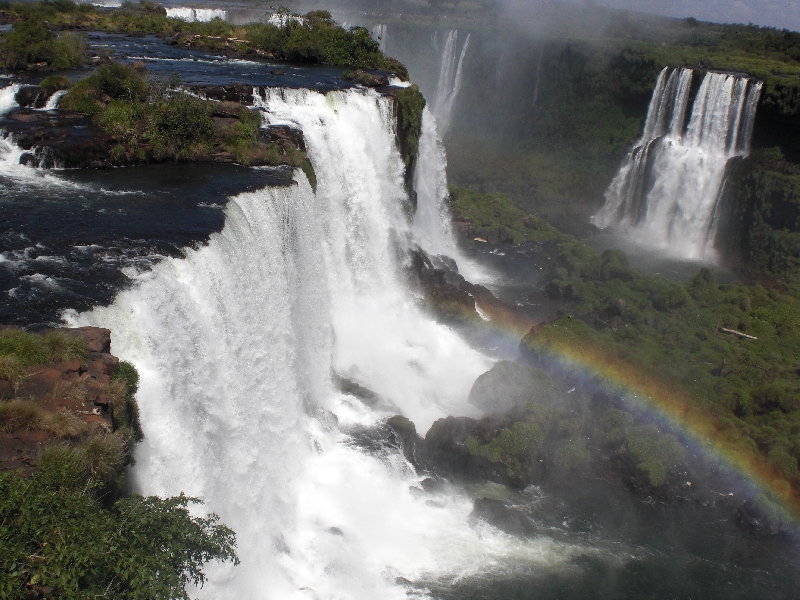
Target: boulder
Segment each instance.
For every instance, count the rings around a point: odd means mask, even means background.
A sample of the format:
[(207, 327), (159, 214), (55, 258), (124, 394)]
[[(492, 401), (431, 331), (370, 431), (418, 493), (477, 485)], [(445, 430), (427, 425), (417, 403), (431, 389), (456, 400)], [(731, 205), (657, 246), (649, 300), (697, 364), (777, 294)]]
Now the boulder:
[(469, 395), (468, 402), (490, 414), (498, 414), (505, 413), (518, 406), (531, 402), (535, 402), (549, 406), (554, 404), (558, 398), (558, 390), (555, 384), (548, 374), (541, 369), (521, 366), (510, 361), (500, 361), (489, 371), (478, 377), (473, 385)]
[(111, 350), (111, 334), (110, 330), (104, 328), (92, 327), (87, 326), (73, 329), (63, 329), (64, 333), (83, 338), (87, 345), (87, 349), (90, 353), (95, 352), (100, 353), (109, 354)]

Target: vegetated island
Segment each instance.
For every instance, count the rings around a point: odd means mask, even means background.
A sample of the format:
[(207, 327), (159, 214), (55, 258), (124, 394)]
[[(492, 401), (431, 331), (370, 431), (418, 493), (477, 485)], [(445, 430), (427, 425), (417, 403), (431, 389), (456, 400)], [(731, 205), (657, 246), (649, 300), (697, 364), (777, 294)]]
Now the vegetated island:
[[(218, 19), (206, 24), (167, 18), (164, 8), (146, 1), (110, 11), (61, 0), (28, 4), (11, 4), (0, 8), (0, 20), (12, 21), (12, 29), (0, 39), (0, 55), (8, 70), (45, 71), (79, 67), (88, 62), (99, 65), (93, 73), (74, 82), (64, 75), (52, 74), (43, 78), (38, 86), (24, 85), (17, 94), (17, 103), (25, 109), (42, 108), (56, 92), (63, 93), (54, 117), (35, 110), (14, 111), (4, 125), (21, 147), (30, 151), (22, 160), (40, 167), (95, 168), (142, 165), (155, 162), (184, 161), (236, 162), (245, 166), (282, 165), (302, 168), (315, 188), (316, 178), (306, 152), (301, 131), (285, 126), (262, 127), (260, 113), (254, 109), (253, 86), (234, 83), (221, 86), (182, 86), (177, 74), (165, 80), (150, 75), (142, 63), (115, 64), (102, 57), (88, 57), (82, 31), (95, 30), (169, 36), (169, 43), (230, 55), (246, 55), (311, 64), (321, 63), (349, 67), (342, 74), (343, 81), (370, 87), (394, 99), (397, 109), (398, 143), (406, 168), (406, 186), (411, 190), (425, 101), (416, 86), (390, 87), (389, 74), (408, 79), (404, 65), (383, 55), (364, 27), (345, 29), (335, 24), (328, 13), (319, 10), (302, 16), (279, 10), (276, 24), (258, 23), (237, 27)], [(91, 135), (83, 134), (75, 125), (88, 125)]]
[(189, 506), (200, 501), (181, 495), (172, 498), (144, 497), (127, 493), (126, 466), (133, 463), (134, 444), (142, 438), (135, 397), (139, 377), (134, 367), (110, 354), (110, 331), (98, 328), (58, 329), (34, 333), (4, 326), (0, 332), (0, 596), (11, 598), (87, 598), (92, 597), (187, 598), (186, 584), (204, 584), (204, 565), (213, 560), (237, 562), (234, 532), (219, 522), (218, 516), (192, 517)]

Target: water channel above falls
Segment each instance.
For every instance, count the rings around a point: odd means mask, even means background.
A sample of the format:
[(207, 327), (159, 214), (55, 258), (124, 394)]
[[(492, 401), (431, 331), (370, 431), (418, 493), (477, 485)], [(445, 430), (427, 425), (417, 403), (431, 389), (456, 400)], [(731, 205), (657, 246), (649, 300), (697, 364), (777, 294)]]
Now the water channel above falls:
[[(632, 497), (626, 489), (604, 481), (578, 489), (568, 483), (513, 493), (495, 486), (447, 486), (434, 493), (423, 492), (423, 478), (380, 433), (383, 418), (400, 411), (416, 421), (423, 435), (433, 418), (477, 412), (464, 402), (472, 381), (495, 360), (471, 348), (453, 332), (420, 312), (399, 275), (400, 257), (415, 234), (404, 213), (402, 175), (387, 103), (373, 95), (350, 92), (328, 97), (291, 91), (266, 94), (262, 101), (277, 118), (290, 118), (303, 127), (320, 184), (315, 195), (300, 174), (296, 184), (283, 169), (250, 169), (229, 165), (162, 165), (116, 170), (48, 173), (14, 168), (0, 170), (0, 298), (0, 321), (32, 325), (58, 322), (63, 309), (73, 309), (71, 321), (111, 327), (115, 353), (136, 364), (143, 376), (140, 397), (145, 435), (133, 476), (144, 493), (197, 493), (239, 533), (240, 567), (209, 568), (209, 585), (194, 594), (206, 598), (389, 599), (678, 598), (792, 598), (800, 584), (797, 551), (790, 540), (750, 538), (725, 516), (724, 502), (663, 507)], [(171, 47), (156, 39), (91, 34), (89, 42), (126, 61), (143, 60), (151, 71), (164, 78), (177, 71), (186, 85), (232, 84), (349, 90), (336, 69), (295, 67), (263, 61), (235, 61)], [(551, 312), (526, 298), (541, 284), (533, 257), (517, 250), (480, 249), (476, 261), (491, 274), (486, 284), (508, 301)], [(515, 507), (516, 526), (504, 531), (470, 515), (475, 497), (497, 497)], [(371, 407), (331, 386), (331, 371), (352, 378), (387, 399), (387, 405)], [(740, 482), (719, 477), (721, 499), (748, 491)], [(360, 443), (352, 431), (376, 431), (374, 445)], [(14, 159), (8, 147), (0, 159)]]

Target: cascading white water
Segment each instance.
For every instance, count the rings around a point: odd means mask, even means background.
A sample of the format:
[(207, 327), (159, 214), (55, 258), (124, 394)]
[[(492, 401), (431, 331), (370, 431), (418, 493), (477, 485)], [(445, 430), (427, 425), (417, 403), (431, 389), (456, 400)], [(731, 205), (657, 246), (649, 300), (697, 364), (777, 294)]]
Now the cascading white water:
[(379, 47), (381, 52), (386, 52), (386, 47), (388, 32), (388, 28), (386, 24), (378, 24), (373, 27), (371, 34), (374, 39), (379, 42)]
[(686, 115), (693, 72), (688, 69), (677, 69), (671, 72), (666, 67), (659, 75), (652, 97), (642, 137), (624, 163), (606, 193), (606, 203), (592, 220), (600, 228), (618, 226), (634, 240), (680, 258), (714, 260), (715, 215), (723, 187), (726, 165), (731, 157), (748, 155), (756, 109), (763, 83), (734, 75), (707, 73), (699, 88), (687, 127)]
[(41, 110), (48, 111), (57, 110), (60, 100), (67, 92), (67, 90), (58, 90), (51, 95), (46, 104)]
[(0, 117), (6, 114), (19, 105), (16, 101), (16, 95), (20, 88), (19, 84), (12, 84), (0, 89)]
[(462, 275), (474, 283), (489, 283), (489, 279), (483, 269), (463, 255), (458, 246), (453, 229), (451, 216), (447, 204), (448, 192), (446, 171), (447, 165), (445, 149), (437, 130), (437, 123), (431, 111), (426, 107), (423, 112), (422, 127), (419, 146), (419, 157), (414, 177), (414, 186), (417, 196), (417, 205), (413, 220), (413, 231), (418, 244), (430, 255), (445, 255), (455, 260)]
[[(164, 495), (182, 491), (199, 497), (237, 531), (241, 566), (213, 568), (201, 597), (248, 599), (399, 599), (409, 597), (395, 577), (417, 581), (464, 576), (506, 566), (559, 563), (580, 550), (543, 538), (521, 541), (482, 524), (468, 525), (471, 500), (455, 493), (430, 504), (410, 489), (421, 479), (397, 451), (372, 456), (352, 446), (338, 427), (373, 424), (390, 413), (405, 413), (423, 433), (436, 417), (473, 411), (465, 401), (474, 379), (491, 364), (448, 329), (427, 318), (412, 301), (398, 269), (412, 232), (401, 208), (405, 202), (401, 160), (394, 141), (391, 103), (373, 92), (356, 91), (321, 94), (306, 90), (270, 90), (257, 102), (271, 122), (292, 123), (302, 128), (317, 178), (317, 194), (298, 170), (297, 185), (243, 194), (229, 201), (223, 232), (212, 236), (207, 247), (187, 251), (186, 259), (165, 259), (108, 307), (80, 315), (66, 315), (68, 322), (111, 327), (115, 354), (136, 364), (142, 378), (138, 396), (146, 438), (138, 450), (134, 478), (141, 492)], [(334, 388), (332, 372), (350, 378), (383, 396), (385, 409), (370, 408)]]
[[(20, 163), (22, 156), (27, 152), (17, 145), (13, 139), (4, 131), (0, 129), (0, 178), (5, 179), (17, 189), (21, 186), (32, 185), (71, 187), (75, 188), (79, 185), (57, 178), (43, 171)], [(12, 84), (0, 89), (0, 117), (6, 114), (19, 106), (15, 97), (20, 88), (20, 84)]]
[(442, 53), (439, 76), (435, 93), (432, 102), (432, 108), (440, 131), (443, 135), (449, 127), (453, 108), (461, 87), (463, 62), (469, 45), (470, 37), (469, 32), (458, 54), (458, 30), (451, 30), (448, 34)]
[(228, 11), (223, 9), (206, 9), (186, 7), (174, 7), (172, 8), (166, 8), (167, 17), (179, 19), (190, 22), (208, 22), (216, 18), (227, 20), (228, 16)]

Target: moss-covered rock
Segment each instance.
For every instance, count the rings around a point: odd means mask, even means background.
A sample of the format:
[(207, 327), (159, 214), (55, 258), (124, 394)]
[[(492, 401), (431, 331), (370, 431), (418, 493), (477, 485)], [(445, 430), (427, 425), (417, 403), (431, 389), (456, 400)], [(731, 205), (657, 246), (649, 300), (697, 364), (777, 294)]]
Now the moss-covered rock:
[(411, 85), (398, 92), (395, 96), (397, 115), (397, 131), (398, 143), (405, 167), (405, 180), (407, 189), (411, 192), (413, 185), (413, 179), (418, 157), (419, 144), (422, 128), (422, 115), (426, 104), (426, 100), (416, 85)]

